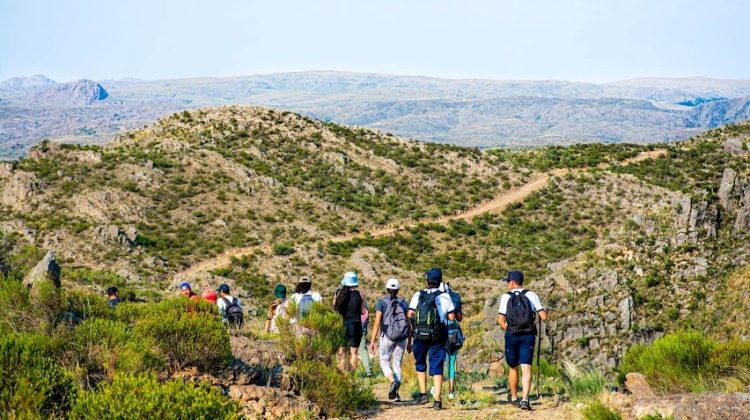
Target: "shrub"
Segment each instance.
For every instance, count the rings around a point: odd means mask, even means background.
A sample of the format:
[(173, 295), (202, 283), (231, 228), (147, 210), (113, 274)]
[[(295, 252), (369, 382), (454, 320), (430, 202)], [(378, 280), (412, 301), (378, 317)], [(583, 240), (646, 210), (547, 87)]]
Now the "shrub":
[(118, 375), (112, 383), (101, 386), (96, 390), (83, 393), (73, 408), (70, 418), (78, 419), (136, 418), (169, 419), (239, 419), (239, 405), (229, 398), (222, 396), (220, 391), (206, 383), (196, 385), (180, 380), (161, 382), (153, 375)]
[(585, 420), (620, 420), (622, 419), (621, 415), (617, 412), (608, 408), (599, 401), (595, 401), (588, 405), (583, 409), (581, 413)]
[(564, 371), (564, 375), (567, 381), (567, 389), (568, 393), (572, 399), (588, 399), (597, 395), (603, 391), (606, 384), (606, 380), (600, 371), (592, 370), (582, 370), (570, 362), (563, 362)]
[(49, 340), (44, 337), (28, 335), (8, 335), (0, 338), (0, 398), (0, 413), (12, 418), (36, 417), (41, 414), (48, 416), (62, 416), (70, 407), (78, 394), (73, 377), (68, 373), (48, 355)]
[(104, 379), (112, 380), (116, 373), (132, 373), (155, 368), (163, 366), (164, 362), (152, 349), (153, 345), (141, 336), (134, 334), (126, 323), (120, 321), (101, 319), (90, 319), (75, 328), (73, 339), (69, 344), (69, 353), (78, 367), (84, 371), (86, 384), (90, 386)]
[(708, 367), (715, 344), (699, 332), (691, 331), (671, 333), (656, 340), (650, 345), (637, 345), (629, 348), (624, 357), (620, 369), (623, 374), (630, 372), (639, 372), (645, 375), (650, 385), (660, 392), (700, 392), (706, 390), (710, 386), (707, 381)]
[[(291, 324), (288, 319), (283, 319), (278, 322), (280, 333), (280, 339), (279, 344), (289, 359), (293, 361), (302, 360), (317, 360), (323, 362), (333, 362), (339, 348), (346, 346), (345, 328), (340, 314), (324, 304), (315, 304), (311, 313), (306, 317), (301, 319), (295, 324)], [(290, 305), (288, 313), (293, 315), (296, 311), (294, 305)]]
[(274, 245), (273, 250), (274, 255), (281, 256), (285, 256), (293, 254), (295, 251), (294, 247), (292, 245), (285, 243), (279, 243)]
[(165, 357), (168, 364), (172, 369), (179, 369), (186, 366), (195, 366), (205, 371), (214, 371), (225, 366), (231, 358), (231, 349), (228, 331), (217, 315), (215, 306), (204, 302), (193, 302), (183, 298), (178, 298), (151, 305), (151, 309), (147, 310), (144, 318), (136, 322), (134, 332), (152, 340), (158, 347), (160, 351)]
[(300, 393), (303, 397), (317, 404), (327, 417), (340, 417), (353, 415), (355, 411), (373, 406), (376, 400), (371, 390), (358, 384), (351, 375), (340, 370), (335, 365), (315, 360), (298, 360), (292, 364), (291, 374)]

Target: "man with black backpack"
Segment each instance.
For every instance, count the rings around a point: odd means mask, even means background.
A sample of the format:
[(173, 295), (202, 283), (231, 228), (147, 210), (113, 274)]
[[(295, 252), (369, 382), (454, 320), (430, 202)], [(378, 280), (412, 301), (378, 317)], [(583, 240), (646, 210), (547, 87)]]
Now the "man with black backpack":
[(420, 395), (415, 399), (414, 404), (426, 404), (429, 400), (426, 393), (426, 381), (427, 369), (429, 360), (429, 375), (433, 377), (433, 382), (435, 391), (433, 408), (437, 410), (442, 409), (441, 394), (443, 378), (444, 363), (446, 359), (448, 332), (449, 325), (455, 325), (454, 306), (450, 296), (439, 289), (442, 279), (441, 269), (433, 268), (426, 273), (427, 283), (427, 289), (414, 294), (409, 306), (408, 317), (412, 320), (414, 341), (413, 348), (420, 391)]
[(221, 284), (217, 289), (219, 299), (217, 301), (217, 305), (221, 314), (223, 322), (229, 325), (230, 328), (237, 329), (241, 329), (243, 325), (243, 311), (240, 305), (240, 300), (230, 295), (230, 287), (226, 284)]
[[(536, 293), (523, 288), (524, 277), (522, 271), (510, 271), (504, 280), (508, 283), (509, 292), (501, 297), (499, 310), (498, 323), (505, 331), (505, 358), (510, 368), (508, 382), (511, 393), (509, 397), (510, 402), (517, 405), (524, 410), (532, 410), (528, 399), (532, 380), (532, 364), (537, 333), (536, 324), (536, 316), (546, 321), (548, 315)], [(519, 403), (517, 393), (519, 364), (520, 364), (523, 378), (522, 388), (523, 392), (522, 398)]]
[(388, 398), (394, 401), (401, 401), (398, 393), (402, 380), (401, 370), (404, 353), (411, 350), (412, 345), (411, 324), (407, 318), (408, 306), (405, 300), (397, 296), (401, 285), (395, 277), (386, 281), (386, 291), (388, 295), (378, 300), (376, 304), (376, 312), (371, 339), (370, 350), (374, 353), (379, 338), (379, 357), (381, 369), (390, 382)]

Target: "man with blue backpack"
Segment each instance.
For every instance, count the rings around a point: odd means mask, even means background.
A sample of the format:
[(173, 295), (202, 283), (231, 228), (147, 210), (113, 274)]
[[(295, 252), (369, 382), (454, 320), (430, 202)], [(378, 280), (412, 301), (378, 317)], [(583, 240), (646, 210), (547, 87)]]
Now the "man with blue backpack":
[(412, 344), (411, 324), (407, 318), (408, 308), (406, 301), (397, 295), (401, 285), (397, 279), (391, 278), (386, 283), (386, 291), (388, 295), (378, 300), (376, 304), (376, 313), (372, 331), (370, 348), (374, 354), (379, 337), (379, 357), (381, 369), (390, 382), (388, 398), (393, 401), (400, 401), (399, 390), (402, 380), (401, 370), (404, 353), (411, 350)]
[[(524, 410), (532, 410), (528, 399), (532, 380), (532, 367), (535, 343), (537, 335), (536, 320), (537, 315), (542, 320), (547, 321), (547, 310), (543, 307), (538, 295), (533, 292), (523, 288), (524, 277), (522, 271), (510, 271), (503, 280), (507, 282), (509, 291), (501, 297), (499, 310), (498, 323), (505, 331), (505, 358), (510, 368), (508, 380), (510, 390), (509, 401)], [(518, 367), (520, 363), (523, 380), (522, 387), (523, 391), (522, 400), (518, 400), (517, 392), (518, 380)]]
[(427, 370), (429, 364), (429, 375), (433, 377), (433, 382), (435, 391), (433, 408), (437, 410), (442, 409), (441, 395), (443, 379), (444, 363), (446, 359), (449, 326), (455, 328), (455, 308), (449, 295), (439, 289), (442, 279), (441, 269), (433, 268), (426, 273), (427, 286), (425, 290), (415, 293), (410, 302), (408, 316), (413, 324), (413, 333), (414, 341), (413, 348), (420, 391), (420, 395), (414, 400), (414, 404), (421, 405), (429, 402), (426, 391), (426, 382)]

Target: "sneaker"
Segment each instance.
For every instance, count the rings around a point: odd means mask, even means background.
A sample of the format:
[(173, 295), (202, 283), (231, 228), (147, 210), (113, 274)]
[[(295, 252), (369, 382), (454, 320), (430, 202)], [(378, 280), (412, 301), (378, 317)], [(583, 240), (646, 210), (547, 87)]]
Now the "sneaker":
[(432, 408), (436, 410), (441, 410), (442, 408), (442, 402), (439, 400), (435, 400)]
[(520, 401), (519, 406), (522, 410), (532, 411), (532, 409), (529, 401), (525, 400), (521, 400), (523, 401)]
[(508, 394), (507, 399), (508, 403), (514, 406), (518, 407), (519, 405), (519, 401), (518, 399), (514, 400), (512, 399), (512, 395), (510, 394)]
[(393, 401), (398, 395), (398, 391), (400, 387), (400, 382), (396, 381), (395, 381), (391, 383), (389, 390), (388, 398)]
[(414, 405), (423, 405), (428, 403), (429, 401), (427, 394), (420, 394), (414, 401)]
[(448, 398), (451, 400), (455, 399), (455, 396), (453, 392), (449, 392), (448, 394)]

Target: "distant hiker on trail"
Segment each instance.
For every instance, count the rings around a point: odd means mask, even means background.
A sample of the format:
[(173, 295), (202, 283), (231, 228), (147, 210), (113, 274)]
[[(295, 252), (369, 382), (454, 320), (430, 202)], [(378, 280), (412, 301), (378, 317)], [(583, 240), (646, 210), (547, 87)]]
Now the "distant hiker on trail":
[[(362, 324), (362, 316), (366, 311), (366, 302), (363, 294), (357, 289), (359, 285), (359, 281), (357, 273), (351, 272), (346, 272), (342, 279), (342, 287), (337, 290), (334, 299), (334, 307), (343, 318), (346, 330), (346, 336), (348, 341), (347, 346), (349, 350), (349, 370), (353, 372), (357, 368), (358, 352), (363, 335)], [(340, 353), (344, 353), (344, 349), (340, 349)]]
[(193, 291), (190, 284), (187, 282), (182, 282), (179, 287), (180, 289), (180, 293), (181, 295), (194, 301), (199, 301), (200, 297), (195, 293)]
[(235, 298), (230, 295), (230, 289), (228, 285), (222, 284), (217, 289), (218, 297), (217, 304), (223, 322), (233, 329), (241, 329), (244, 322), (244, 317), (242, 308), (241, 308), (239, 299)]
[(106, 292), (108, 299), (107, 304), (108, 304), (110, 308), (114, 309), (121, 301), (121, 300), (119, 296), (119, 291), (117, 287), (112, 286), (108, 288)]
[(264, 328), (264, 333), (278, 333), (278, 329), (275, 321), (278, 319), (279, 315), (284, 313), (283, 307), (286, 301), (287, 290), (285, 286), (281, 284), (277, 284), (274, 290), (275, 299), (269, 306)]
[(370, 349), (374, 352), (379, 338), (379, 357), (381, 370), (390, 382), (388, 398), (394, 401), (400, 401), (399, 390), (402, 380), (402, 366), (403, 356), (406, 351), (411, 352), (412, 344), (412, 337), (411, 324), (407, 317), (408, 305), (404, 299), (397, 297), (400, 286), (398, 279), (392, 278), (386, 282), (386, 291), (388, 295), (378, 300), (375, 307), (376, 311), (371, 338)]
[(362, 331), (362, 337), (358, 348), (358, 352), (359, 358), (362, 363), (363, 368), (367, 377), (372, 377), (373, 373), (371, 364), (371, 360), (367, 345), (369, 325), (369, 311), (365, 305), (365, 313), (361, 315)]
[(218, 297), (216, 292), (212, 290), (205, 290), (202, 294), (202, 298), (207, 302), (216, 306)]
[[(532, 410), (528, 399), (532, 380), (532, 365), (537, 331), (536, 326), (536, 315), (546, 322), (548, 315), (536, 293), (523, 288), (524, 277), (521, 271), (510, 271), (503, 280), (507, 282), (509, 291), (501, 297), (499, 310), (498, 323), (505, 331), (505, 358), (510, 368), (508, 380), (511, 393), (508, 398), (510, 402), (518, 405), (522, 410)], [(522, 390), (524, 391), (520, 403), (517, 396), (518, 376), (518, 367), (520, 363), (523, 379)]]
[(413, 321), (414, 341), (413, 348), (420, 391), (420, 395), (414, 400), (415, 405), (425, 404), (429, 402), (426, 391), (426, 379), (428, 363), (429, 361), (429, 373), (432, 377), (435, 390), (433, 408), (437, 410), (442, 409), (441, 395), (443, 379), (444, 363), (446, 358), (448, 333), (449, 326), (455, 327), (455, 309), (450, 297), (447, 293), (440, 291), (439, 287), (442, 281), (442, 273), (440, 269), (434, 268), (426, 272), (427, 288), (414, 294), (410, 302), (408, 316)]
[(292, 297), (285, 302), (283, 306), (287, 314), (291, 301), (296, 305), (296, 313), (294, 316), (290, 316), (290, 323), (292, 324), (296, 323), (297, 318), (304, 318), (310, 313), (314, 304), (322, 301), (322, 298), (320, 294), (311, 290), (312, 286), (311, 278), (304, 276), (299, 279)]
[(441, 283), (440, 290), (447, 293), (450, 297), (455, 309), (454, 315), (457, 322), (448, 330), (448, 346), (447, 350), (449, 379), (448, 385), (449, 393), (448, 395), (449, 399), (454, 399), (455, 383), (457, 356), (459, 349), (463, 346), (464, 340), (464, 336), (459, 324), (463, 320), (461, 300), (460, 294), (454, 291), (449, 284), (445, 283)]

